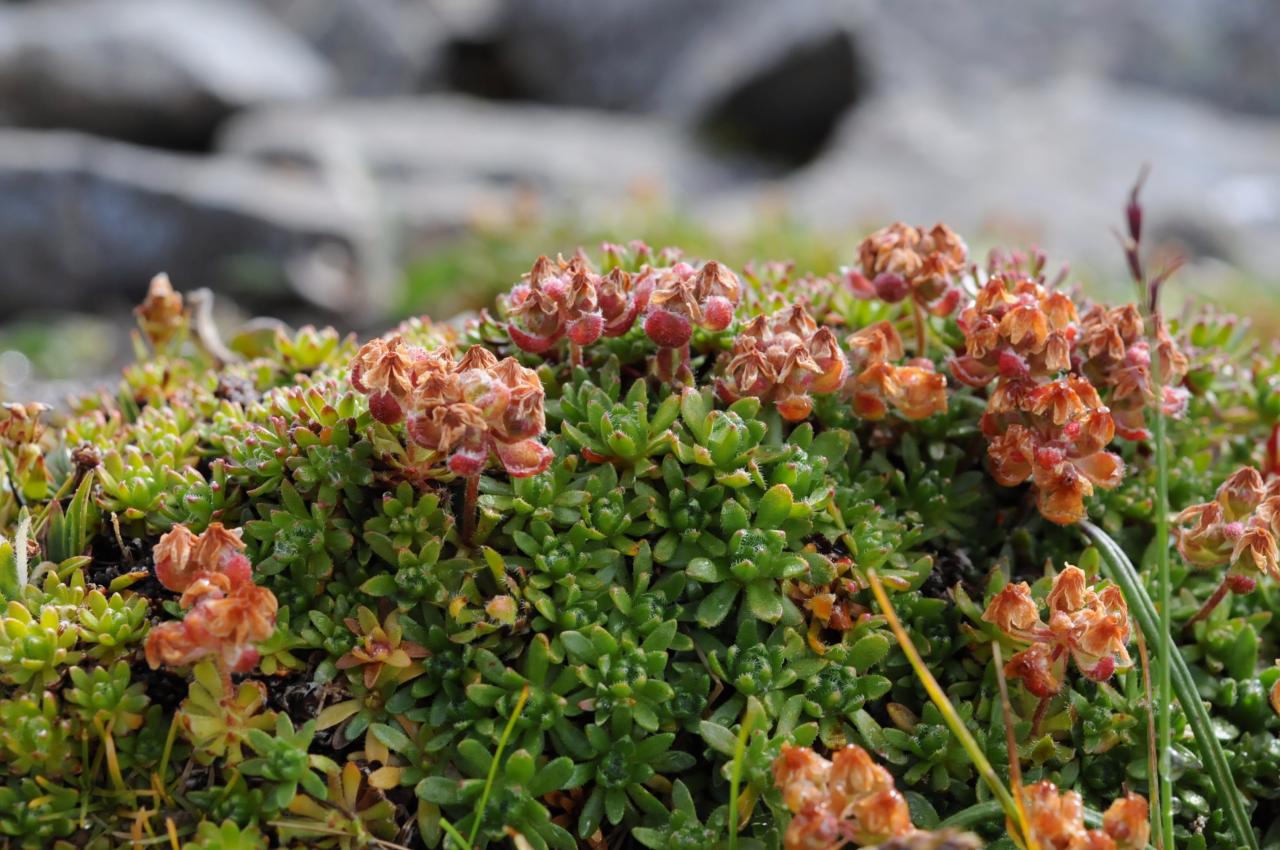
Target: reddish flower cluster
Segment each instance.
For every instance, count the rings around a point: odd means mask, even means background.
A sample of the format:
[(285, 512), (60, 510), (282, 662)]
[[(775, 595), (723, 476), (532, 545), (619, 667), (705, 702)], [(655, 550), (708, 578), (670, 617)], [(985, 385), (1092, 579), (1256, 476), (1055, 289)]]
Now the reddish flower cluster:
[(458, 362), (446, 346), (431, 351), (405, 344), (398, 335), (387, 340), (375, 339), (364, 345), (352, 361), (351, 385), (370, 396), (370, 413), (381, 422), (393, 425), (405, 419), (409, 436), (420, 446), (449, 457), (448, 466), (454, 473), (468, 478), (480, 475), (494, 452), (510, 476), (525, 477), (541, 473), (552, 461), (552, 452), (538, 441), (545, 429), (544, 390), (536, 374), (512, 358), (499, 359), (486, 349), (473, 345)]
[[(1155, 397), (1151, 367), (1150, 345), (1144, 334), (1144, 322), (1136, 306), (1131, 304), (1110, 309), (1095, 304), (1081, 316), (1079, 341), (1073, 366), (1097, 387), (1109, 392), (1108, 401), (1118, 434), (1127, 439), (1145, 439), (1150, 436), (1145, 424), (1144, 409)], [(1166, 415), (1179, 415), (1185, 408), (1189, 394), (1180, 384), (1188, 371), (1188, 359), (1176, 346), (1164, 327), (1157, 328), (1157, 348), (1163, 391), (1160, 402)]]
[(848, 369), (847, 361), (832, 331), (826, 327), (820, 327), (803, 307), (793, 306), (782, 309), (769, 317), (758, 316), (742, 328), (735, 340), (723, 377), (716, 382), (717, 394), (728, 403), (749, 395), (773, 403), (784, 419), (799, 422), (810, 414), (813, 404), (811, 393), (828, 394), (839, 390), (843, 385)]
[(860, 846), (870, 845), (915, 832), (906, 799), (895, 787), (892, 774), (874, 762), (862, 747), (851, 745), (837, 751), (829, 761), (806, 747), (784, 746), (773, 766), (774, 781), (793, 816), (784, 836), (784, 850), (835, 850), (851, 842)]
[(1123, 465), (1118, 456), (1105, 451), (1115, 434), (1115, 422), (1093, 384), (1076, 373), (1058, 377), (1072, 367), (1072, 353), (1079, 332), (1075, 305), (1063, 294), (1049, 291), (1029, 277), (1014, 281), (995, 275), (983, 286), (974, 303), (965, 309), (957, 321), (965, 336), (966, 353), (951, 360), (952, 373), (961, 383), (981, 387), (997, 380), (980, 425), (988, 439), (994, 477), (1005, 487), (1031, 480), (1042, 516), (1058, 524), (1070, 524), (1085, 517), (1084, 501), (1096, 487), (1117, 487), (1123, 476)]
[(1005, 666), (1006, 675), (1022, 680), (1029, 692), (1045, 701), (1059, 692), (1068, 656), (1086, 677), (1098, 681), (1109, 679), (1115, 671), (1132, 665), (1127, 646), (1130, 635), (1130, 621), (1126, 602), (1119, 587), (1110, 584), (1098, 591), (1087, 586), (1086, 576), (1078, 567), (1068, 565), (1055, 579), (1046, 600), (1050, 616), (1047, 625), (1041, 618), (1038, 606), (1027, 583), (1010, 584), (994, 596), (983, 615), (983, 620), (994, 624), (1009, 637), (1028, 646), (1014, 655)]
[(1201, 570), (1229, 566), (1219, 586), (1186, 625), (1190, 626), (1206, 618), (1229, 593), (1250, 594), (1256, 587), (1258, 576), (1265, 575), (1280, 580), (1280, 549), (1277, 544), (1280, 534), (1280, 478), (1265, 484), (1261, 474), (1253, 467), (1244, 467), (1228, 478), (1219, 488), (1214, 501), (1190, 506), (1179, 514), (1175, 531), (1178, 550), (1188, 564)]
[(722, 331), (731, 324), (741, 297), (740, 283), (734, 272), (714, 261), (708, 261), (698, 269), (684, 261), (662, 269), (644, 269), (640, 277), (652, 277), (652, 289), (645, 314), (643, 327), (646, 334), (660, 349), (654, 362), (654, 374), (662, 381), (688, 384), (693, 379), (689, 369), (689, 343), (696, 325), (710, 331)]
[(149, 631), (144, 650), (150, 667), (186, 665), (212, 655), (224, 673), (253, 670), (261, 656), (253, 644), (268, 639), (276, 626), (277, 600), (270, 590), (253, 584), (251, 563), (243, 554), (244, 545), (239, 535), (214, 522), (199, 536), (180, 524), (161, 537), (153, 551), (156, 578), (168, 589), (182, 594), (179, 605), (187, 612), (183, 620), (161, 623)]
[(892, 362), (904, 356), (902, 340), (891, 323), (883, 321), (858, 331), (846, 340), (851, 356), (851, 376), (846, 385), (856, 414), (872, 421), (883, 418), (891, 406), (909, 420), (920, 420), (947, 410), (946, 378), (934, 370), (932, 362), (920, 357), (902, 367)]
[(569, 260), (540, 257), (531, 270), (507, 297), (508, 333), (517, 346), (531, 353), (546, 353), (562, 338), (569, 339), (572, 364), (581, 362), (581, 348), (604, 336), (615, 337), (625, 335), (642, 315), (644, 332), (660, 348), (653, 367), (660, 380), (689, 383), (688, 348), (695, 326), (716, 332), (729, 327), (741, 298), (741, 283), (733, 272), (713, 260), (698, 266), (677, 259), (675, 253), (664, 251), (655, 256), (643, 243), (633, 243), (638, 271), (630, 273), (621, 267), (625, 252), (620, 246), (605, 245), (610, 271), (602, 274), (595, 271), (580, 253)]
[(980, 425), (988, 440), (993, 477), (1003, 486), (1014, 486), (1030, 480), (1036, 492), (1038, 510), (1048, 520), (1063, 525), (1077, 522), (1085, 516), (1085, 499), (1092, 495), (1095, 486), (1111, 490), (1123, 479), (1124, 469), (1120, 456), (1104, 450), (1114, 437), (1114, 422), (1090, 382), (1073, 374), (1046, 384), (1002, 383), (992, 395)]
[(996, 274), (981, 288), (974, 302), (962, 310), (957, 322), (965, 338), (966, 354), (952, 359), (951, 368), (956, 379), (969, 386), (984, 387), (997, 377), (1012, 381), (1032, 381), (1055, 376), (1071, 367), (1071, 349), (1075, 342), (1077, 313), (1074, 303), (1063, 293), (1049, 291), (1030, 278), (1007, 278)]
[(1080, 795), (1073, 791), (1061, 792), (1053, 782), (1042, 781), (1023, 787), (1022, 797), (1032, 838), (1044, 850), (1144, 850), (1150, 837), (1149, 810), (1147, 799), (1133, 792), (1116, 799), (1103, 815), (1102, 829), (1087, 829), (1084, 823), (1084, 807)]
[(629, 273), (618, 267), (603, 275), (595, 272), (580, 253), (567, 261), (561, 256), (554, 262), (545, 256), (539, 257), (532, 269), (509, 294), (507, 304), (511, 319), (507, 327), (512, 340), (523, 350), (532, 353), (545, 353), (563, 337), (569, 338), (575, 358), (579, 357), (579, 347), (593, 343), (602, 336), (616, 337), (624, 334), (632, 327), (637, 316), (647, 306), (652, 280), (644, 276), (637, 283)]
[(1179, 552), (1189, 565), (1209, 570), (1227, 564), (1231, 574), (1252, 580), (1262, 574), (1280, 580), (1280, 555), (1276, 541), (1280, 534), (1280, 478), (1266, 485), (1260, 473), (1251, 466), (1237, 471), (1220, 486), (1213, 501), (1188, 507), (1177, 516), (1178, 527), (1175, 532)]
[(856, 296), (864, 298), (878, 298), (892, 304), (909, 297), (922, 308), (937, 316), (947, 316), (955, 311), (963, 295), (956, 284), (967, 263), (967, 248), (962, 239), (944, 224), (938, 223), (928, 231), (898, 222), (873, 233), (862, 242), (859, 249), (860, 270), (846, 270), (846, 276)]

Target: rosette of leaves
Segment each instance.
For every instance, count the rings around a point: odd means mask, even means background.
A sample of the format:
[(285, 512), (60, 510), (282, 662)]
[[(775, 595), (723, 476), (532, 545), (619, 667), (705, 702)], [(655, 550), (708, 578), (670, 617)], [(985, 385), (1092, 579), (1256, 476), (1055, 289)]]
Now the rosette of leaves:
[(259, 550), (265, 557), (255, 559), (256, 570), (262, 575), (272, 576), (287, 570), (290, 576), (302, 589), (313, 590), (332, 574), (335, 557), (341, 558), (351, 551), (355, 543), (350, 520), (336, 512), (334, 504), (321, 501), (307, 502), (289, 481), (282, 481), (279, 487), (280, 505), (265, 502), (258, 504), (258, 513), (262, 518), (244, 523), (246, 535), (258, 542)]
[(61, 712), (56, 697), (48, 692), (39, 696), (28, 694), (0, 702), (0, 751), (5, 753), (5, 761), (9, 773), (19, 775), (57, 777), (78, 772), (78, 762), (74, 757), (78, 750), (74, 740), (71, 719)]
[(676, 774), (693, 766), (697, 760), (690, 754), (673, 748), (675, 733), (662, 733), (634, 737), (630, 734), (619, 736), (598, 725), (592, 724), (585, 727), (585, 734), (594, 751), (594, 758), (589, 762), (577, 764), (574, 769), (574, 781), (585, 778), (593, 788), (583, 804), (577, 827), (578, 835), (584, 838), (592, 836), (604, 821), (615, 826), (629, 816), (666, 817), (667, 808), (650, 789), (650, 784), (666, 784), (656, 778)]
[(720, 846), (721, 837), (725, 832), (726, 809), (717, 809), (705, 825), (700, 819), (691, 793), (683, 781), (677, 779), (672, 785), (672, 808), (664, 825), (660, 828), (648, 827), (639, 827), (634, 830), (635, 839), (652, 850), (707, 850)]
[(277, 715), (274, 735), (256, 727), (246, 731), (245, 738), (257, 755), (244, 761), (239, 770), (247, 776), (261, 777), (267, 784), (264, 802), (277, 811), (287, 808), (301, 787), (306, 793), (319, 800), (327, 799), (328, 789), (320, 774), (337, 773), (338, 767), (330, 758), (309, 752), (316, 728), (316, 721), (308, 721), (296, 730), (290, 718), (282, 713)]
[(81, 642), (86, 646), (85, 654), (104, 663), (108, 663), (118, 659), (145, 636), (148, 606), (145, 598), (132, 595), (127, 597), (115, 592), (108, 597), (100, 590), (96, 588), (87, 593), (78, 611), (78, 621)]
[(68, 836), (75, 830), (79, 814), (80, 795), (75, 789), (24, 777), (18, 782), (0, 786), (0, 834), (15, 840), (17, 846), (34, 850), (47, 847), (56, 839)]
[(101, 735), (123, 735), (138, 729), (142, 724), (144, 711), (149, 701), (142, 683), (132, 683), (130, 669), (127, 663), (120, 661), (109, 668), (97, 667), (87, 671), (80, 667), (72, 667), (68, 674), (73, 686), (65, 690), (65, 698), (76, 710), (88, 728), (98, 730)]
[(790, 513), (794, 503), (789, 490), (783, 485), (778, 485), (760, 499), (753, 518), (737, 502), (726, 502), (720, 524), (723, 531), (730, 535), (726, 559), (696, 558), (690, 561), (686, 571), (689, 577), (711, 588), (697, 606), (696, 617), (700, 625), (709, 628), (719, 625), (735, 607), (735, 603), (741, 594), (751, 615), (764, 622), (775, 623), (785, 620), (796, 624), (802, 619), (800, 613), (782, 591), (781, 582), (805, 575), (810, 567), (800, 554), (788, 550), (788, 535), (777, 527)]
[(386, 492), (374, 504), (376, 514), (364, 522), (362, 539), (377, 557), (394, 569), (393, 573), (377, 576), (361, 588), (366, 592), (378, 596), (393, 595), (416, 599), (430, 599), (438, 603), (447, 598), (448, 590), (441, 581), (436, 567), (445, 545), (453, 533), (454, 521), (442, 503), (440, 494), (436, 492), (417, 493), (409, 482), (401, 482), (393, 492)]
[(603, 388), (587, 380), (566, 387), (559, 400), (558, 411), (563, 420), (562, 432), (573, 447), (581, 451), (586, 459), (595, 462), (608, 461), (633, 470), (640, 477), (652, 471), (654, 457), (668, 452), (675, 435), (671, 428), (680, 414), (680, 396), (669, 393), (650, 414), (649, 390), (644, 382), (634, 382), (624, 397), (620, 395), (621, 386), (616, 359), (611, 359), (600, 371)]
[(257, 826), (251, 825), (243, 828), (233, 820), (228, 819), (218, 823), (203, 821), (199, 823), (194, 838), (183, 845), (188, 850), (267, 850), (267, 840)]
[(195, 759), (204, 765), (220, 761), (232, 767), (244, 759), (244, 745), (251, 730), (267, 731), (275, 727), (275, 713), (265, 709), (267, 690), (262, 683), (251, 680), (240, 682), (229, 694), (220, 674), (212, 663), (205, 661), (195, 666), (188, 696), (176, 715), (186, 739), (191, 743)]
[(545, 633), (534, 636), (522, 654), (520, 671), (504, 665), (498, 657), (486, 649), (477, 649), (474, 655), (474, 667), (481, 679), (466, 686), (466, 698), (486, 713), (469, 724), (475, 733), (486, 736), (495, 742), (499, 740), (505, 724), (512, 715), (525, 687), (529, 689), (523, 709), (512, 724), (512, 742), (534, 755), (548, 751), (548, 735), (556, 750), (583, 755), (589, 750), (574, 719), (584, 708), (571, 698), (581, 682), (575, 668), (565, 663), (565, 653), (555, 650)]
[(665, 671), (669, 658), (668, 651), (676, 639), (678, 625), (674, 619), (654, 628), (643, 640), (628, 631), (617, 636), (599, 624), (583, 631), (564, 631), (560, 635), (569, 662), (583, 687), (571, 696), (574, 703), (585, 711), (594, 713), (597, 722), (619, 732), (630, 731), (632, 723), (647, 732), (656, 732), (668, 715), (667, 704), (675, 697), (675, 691), (665, 680)]
[(47, 605), (39, 609), (38, 615), (34, 616), (24, 604), (14, 600), (9, 602), (0, 618), (0, 680), (12, 685), (42, 687), (49, 685), (62, 675), (63, 668), (79, 661), (81, 654), (76, 648), (79, 630), (60, 616), (57, 605)]
[(358, 765), (351, 761), (328, 775), (327, 795), (320, 799), (301, 794), (295, 796), (288, 806), (288, 816), (274, 822), (283, 840), (302, 839), (307, 846), (357, 849), (395, 838), (398, 830), (395, 820), (395, 806), (378, 790), (370, 786)]

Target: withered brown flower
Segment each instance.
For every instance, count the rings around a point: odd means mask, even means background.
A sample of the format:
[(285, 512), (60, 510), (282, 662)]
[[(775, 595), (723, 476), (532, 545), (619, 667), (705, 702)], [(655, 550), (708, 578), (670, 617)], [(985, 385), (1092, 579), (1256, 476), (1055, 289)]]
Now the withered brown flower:
[(860, 747), (849, 745), (836, 752), (830, 762), (806, 747), (795, 747), (785, 744), (773, 767), (774, 781), (793, 816), (784, 837), (785, 850), (833, 850), (850, 842), (862, 847), (915, 832), (905, 797), (895, 788), (892, 776)]
[(1046, 601), (1049, 617), (1046, 624), (1026, 582), (1007, 585), (989, 601), (982, 619), (993, 624), (1012, 639), (1027, 646), (1012, 657), (1006, 666), (1006, 674), (1023, 682), (1028, 691), (1045, 701), (1059, 692), (1067, 658), (1071, 658), (1083, 675), (1096, 680), (1107, 680), (1116, 670), (1128, 668), (1132, 663), (1127, 647), (1130, 636), (1130, 620), (1126, 602), (1118, 587), (1110, 584), (1100, 589), (1091, 588), (1083, 571), (1070, 564), (1056, 575)]
[(167, 274), (160, 273), (151, 279), (145, 299), (134, 311), (141, 329), (154, 347), (162, 346), (175, 336), (185, 325), (186, 319), (182, 295), (174, 290)]
[(896, 365), (890, 362), (903, 356), (903, 342), (892, 324), (886, 321), (862, 329), (847, 338), (851, 364), (850, 377), (846, 384), (855, 413), (865, 419), (876, 420), (883, 418), (892, 407), (906, 419), (916, 421), (947, 411), (946, 378), (935, 371), (930, 361), (915, 358), (909, 365)]
[[(1102, 390), (1109, 392), (1108, 399), (1119, 435), (1127, 439), (1145, 439), (1150, 436), (1145, 424), (1144, 410), (1155, 401), (1154, 382), (1152, 374), (1150, 344), (1145, 335), (1145, 323), (1136, 305), (1130, 304), (1109, 309), (1099, 305), (1091, 306), (1081, 318), (1075, 368)], [(1176, 415), (1184, 409), (1189, 395), (1180, 385), (1189, 369), (1188, 361), (1161, 323), (1157, 328), (1157, 347), (1163, 391), (1160, 403), (1166, 415)]]
[(243, 545), (239, 536), (216, 522), (197, 537), (181, 524), (162, 536), (154, 551), (156, 577), (168, 588), (182, 593), (179, 605), (187, 611), (183, 620), (162, 623), (150, 629), (144, 648), (150, 667), (185, 665), (212, 655), (226, 677), (231, 672), (245, 672), (256, 666), (260, 655), (254, 644), (268, 639), (274, 631), (278, 604), (273, 592), (253, 584), (251, 564), (242, 553)]
[(876, 297), (892, 304), (909, 297), (921, 307), (938, 316), (949, 316), (958, 305), (962, 294), (956, 283), (968, 263), (967, 248), (962, 239), (944, 224), (939, 223), (927, 231), (899, 221), (869, 235), (859, 246), (859, 269), (846, 271), (846, 276), (855, 294), (862, 298)]
[(728, 403), (749, 395), (773, 404), (787, 421), (801, 421), (809, 415), (813, 404), (811, 393), (828, 394), (841, 388), (848, 369), (845, 357), (830, 329), (818, 325), (803, 307), (793, 306), (781, 310), (769, 317), (757, 316), (740, 331), (729, 354), (723, 377), (716, 381), (717, 394)]
[(1146, 847), (1150, 834), (1148, 801), (1141, 795), (1130, 793), (1115, 800), (1104, 814), (1102, 829), (1089, 829), (1085, 826), (1083, 802), (1079, 794), (1073, 791), (1062, 792), (1051, 782), (1046, 780), (1022, 787), (1022, 798), (1032, 839), (1045, 850), (1141, 850)]

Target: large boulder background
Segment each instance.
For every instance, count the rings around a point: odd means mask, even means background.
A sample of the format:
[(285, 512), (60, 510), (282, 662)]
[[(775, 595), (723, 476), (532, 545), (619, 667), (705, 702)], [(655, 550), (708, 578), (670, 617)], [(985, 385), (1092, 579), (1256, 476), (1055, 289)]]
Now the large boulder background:
[(636, 196), (659, 196), (713, 230), (740, 233), (765, 204), (821, 229), (850, 232), (891, 218), (947, 219), (967, 232), (1034, 242), (1110, 274), (1122, 271), (1107, 232), (1122, 193), (1145, 162), (1155, 169), (1148, 188), (1153, 226), (1194, 256), (1265, 278), (1280, 260), (1280, 11), (1268, 0), (1080, 0), (940, 4), (925, 0), (235, 0), (37, 0), (0, 5), (0, 126), (0, 241), (0, 293), (11, 317), (54, 308), (92, 309), (133, 302), (151, 272), (166, 268), (182, 286), (207, 285), (252, 310), (297, 308), (350, 325), (373, 321), (396, 304), (402, 270), (486, 223), (536, 210), (549, 219), (598, 221)]
[(273, 101), (322, 98), (333, 91), (333, 71), (321, 57), (255, 6), (240, 0), (58, 0), (50, 2), (0, 6), (0, 121), (17, 126), (75, 129), (121, 139), (170, 147), (202, 147), (222, 120), (237, 111)]

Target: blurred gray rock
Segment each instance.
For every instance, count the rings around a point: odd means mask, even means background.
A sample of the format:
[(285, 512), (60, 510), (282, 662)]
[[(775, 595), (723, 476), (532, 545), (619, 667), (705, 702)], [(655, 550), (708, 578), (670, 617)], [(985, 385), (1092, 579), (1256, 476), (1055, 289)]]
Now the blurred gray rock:
[(710, 133), (712, 138), (769, 158), (798, 163), (816, 154), (843, 111), (859, 97), (861, 72), (849, 22), (849, 5), (841, 0), (656, 0), (507, 0), (496, 39), (496, 55), (527, 96), (550, 102), (673, 114)]
[(182, 290), (206, 286), (263, 310), (304, 299), (354, 319), (379, 307), (379, 287), (389, 279), (366, 209), (305, 174), (290, 174), (236, 158), (198, 158), (156, 151), (65, 132), (0, 130), (0, 227), (6, 249), (0, 253), (0, 299), (9, 315), (36, 308), (102, 309), (111, 302), (136, 303), (153, 274), (166, 270)]
[(219, 121), (238, 109), (263, 102), (318, 97), (332, 90), (332, 77), (327, 64), (308, 46), (259, 9), (238, 0), (57, 0), (40, 4), (0, 6), (0, 122), (24, 126), (70, 128), (128, 140), (178, 147), (202, 147)]
[[(1111, 231), (1120, 226), (1125, 195), (1145, 163), (1152, 169), (1143, 194), (1151, 239), (1172, 241), (1193, 258), (1223, 261), (1273, 278), (1280, 254), (1280, 120), (1233, 115), (1151, 89), (1117, 87), (1092, 80), (1061, 80), (972, 101), (960, 101), (944, 93), (917, 91), (875, 99), (854, 112), (842, 128), (831, 156), (789, 178), (782, 191), (793, 214), (817, 227), (867, 229), (898, 219), (927, 224), (943, 219), (975, 240), (993, 232), (1006, 244), (1041, 244), (1056, 260), (1071, 260), (1124, 278), (1121, 253)], [(729, 228), (754, 211), (743, 195), (726, 197), (703, 213)]]
[(429, 3), (419, 0), (255, 0), (278, 20), (305, 40), (330, 62), (337, 75), (341, 92), (345, 94), (373, 96), (409, 93), (437, 85), (442, 71), (445, 23)]
[(408, 99), (356, 100), (282, 106), (247, 112), (230, 121), (222, 135), (219, 150), (286, 169), (306, 169), (328, 181), (344, 184), (346, 193), (361, 196), (387, 220), (400, 223), (402, 236), (415, 243), (455, 234), (459, 225), (514, 214), (531, 207), (579, 214), (616, 212), (642, 196), (661, 194), (683, 197), (714, 189), (721, 181), (720, 171), (693, 151), (681, 133), (666, 123), (640, 117), (527, 104), (499, 104), (451, 96), (432, 96)]
[(1061, 75), (1088, 75), (1127, 84), (1144, 84), (1172, 93), (1197, 96), (1220, 106), (1247, 111), (1280, 113), (1280, 7), (1272, 0), (1078, 0), (987, 0), (981, 3), (940, 3), (935, 0), (864, 0), (858, 3), (857, 40), (874, 86), (881, 91), (899, 91), (908, 86), (979, 97), (988, 92), (1042, 83)]

